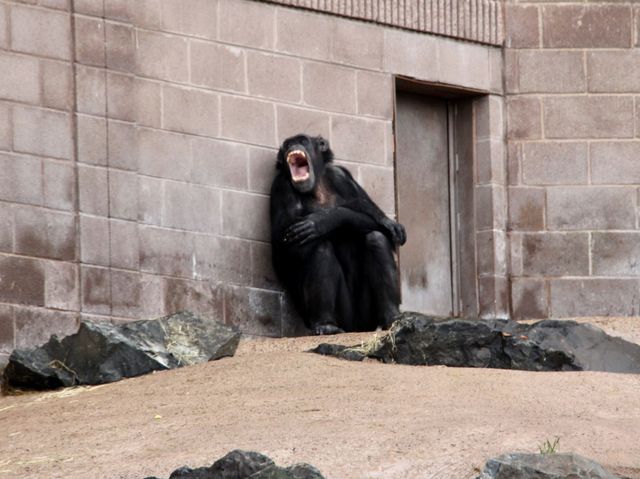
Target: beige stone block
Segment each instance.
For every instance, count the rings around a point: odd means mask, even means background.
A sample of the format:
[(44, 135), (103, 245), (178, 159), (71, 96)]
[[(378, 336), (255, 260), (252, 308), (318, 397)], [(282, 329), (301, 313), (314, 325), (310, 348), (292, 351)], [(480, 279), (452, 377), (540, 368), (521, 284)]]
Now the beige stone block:
[(540, 139), (542, 132), (542, 126), (541, 103), (539, 99), (535, 97), (512, 97), (507, 100), (506, 106), (507, 108), (507, 138), (512, 140), (521, 139)]
[(383, 165), (386, 163), (385, 131), (387, 123), (383, 121), (337, 115), (331, 117), (332, 127), (331, 147), (337, 158), (352, 161)]
[(125, 121), (134, 121), (136, 116), (135, 104), (131, 100), (131, 92), (134, 91), (134, 75), (129, 75), (116, 73), (108, 71), (107, 74), (107, 111), (109, 118), (112, 118)]
[(139, 268), (139, 254), (138, 223), (130, 221), (110, 220), (110, 234), (111, 254), (110, 263), (112, 267), (125, 269), (136, 270)]
[(477, 140), (476, 147), (476, 158), (477, 184), (489, 184), (487, 183), (501, 184), (505, 184), (505, 177), (504, 142), (500, 140), (491, 139)]
[(630, 142), (594, 142), (590, 144), (591, 172), (591, 176), (593, 184), (640, 184), (640, 141), (634, 141)]
[(632, 15), (631, 8), (626, 5), (600, 4), (582, 5), (567, 4), (563, 5), (545, 5), (542, 11), (543, 46), (547, 48), (628, 48), (632, 41)]
[(490, 47), (454, 40), (439, 38), (437, 43), (438, 53), (438, 78), (440, 82), (450, 84), (482, 90), (489, 90), (490, 86), (490, 70), (489, 55)]
[[(147, 7), (147, 12), (151, 15), (157, 16), (157, 23), (155, 26), (159, 26), (161, 13), (159, 0), (152, 1), (142, 0), (131, 2), (128, 0), (101, 0), (105, 17), (112, 20), (130, 23), (137, 21), (134, 10), (139, 9), (144, 11), (144, 8)], [(149, 25), (141, 23), (140, 27), (149, 27)], [(141, 4), (139, 8), (137, 4)]]
[(188, 64), (188, 39), (178, 36), (138, 30), (137, 35), (137, 51), (136, 62), (138, 74), (146, 77), (175, 82), (186, 83), (189, 77)]
[(301, 133), (313, 136), (322, 136), (329, 141), (331, 132), (330, 123), (330, 114), (315, 110), (278, 105), (277, 108), (277, 137), (280, 144), (287, 138)]
[(24, 255), (42, 257), (67, 261), (73, 261), (76, 257), (76, 234), (75, 215), (51, 210), (47, 210), (29, 206), (16, 206), (15, 211), (15, 253)]
[(21, 156), (10, 154), (0, 153), (0, 199), (7, 201), (41, 205), (43, 200), (43, 186), (41, 161), (39, 159), (27, 156)]
[(220, 208), (221, 196), (219, 190), (186, 183), (167, 181), (165, 184), (163, 225), (174, 228), (206, 233), (221, 233), (221, 221)]
[[(337, 20), (333, 17), (318, 14), (314, 12), (307, 12), (299, 10), (282, 8), (278, 10), (277, 20), (276, 45), (276, 50), (292, 54), (300, 57), (331, 61), (333, 25)], [(307, 32), (301, 36), (300, 32)]]
[(251, 279), (251, 269), (250, 242), (242, 239), (203, 235), (198, 235), (195, 239), (196, 278), (205, 280), (229, 282), (239, 284), (248, 284)]
[(136, 173), (129, 172), (111, 169), (109, 173), (109, 207), (110, 217), (122, 219), (134, 220), (138, 219), (138, 178)]
[(45, 306), (48, 308), (73, 311), (77, 311), (80, 309), (79, 300), (79, 270), (76, 264), (56, 261), (43, 261), (45, 276)]
[(277, 145), (275, 126), (275, 106), (270, 103), (246, 98), (223, 96), (221, 100), (221, 136), (227, 138), (248, 142), (257, 145), (273, 147)]
[(479, 314), (481, 318), (503, 318), (508, 316), (508, 283), (506, 278), (493, 276), (486, 276), (478, 279)]
[(523, 235), (522, 242), (523, 266), (523, 275), (528, 276), (589, 276), (589, 233), (532, 233)]
[(140, 176), (138, 178), (138, 220), (142, 223), (160, 226), (162, 222), (164, 198), (164, 187), (165, 181), (150, 177)]
[(112, 120), (108, 120), (108, 127), (107, 137), (108, 149), (108, 163), (110, 167), (133, 171), (137, 171), (138, 167), (138, 160), (135, 123), (123, 122)]
[(81, 312), (106, 315), (111, 314), (111, 273), (110, 269), (81, 265)]
[(265, 290), (242, 287), (231, 287), (225, 288), (225, 321), (240, 328), (246, 334), (253, 334), (263, 336), (282, 337), (282, 326), (281, 321), (282, 315), (281, 308), (280, 293)]
[(108, 172), (106, 168), (89, 166), (79, 165), (78, 170), (79, 200), (79, 205), (80, 211), (84, 213), (105, 216), (109, 216), (108, 195)]
[(10, 104), (6, 103), (0, 102), (0, 150), (12, 150), (12, 119), (11, 108)]
[(13, 5), (11, 9), (11, 44), (13, 50), (28, 53), (67, 60), (71, 60), (71, 36), (69, 15), (65, 13), (17, 5)]
[(135, 71), (135, 41), (134, 30), (132, 26), (122, 24), (118, 23), (106, 22), (106, 64), (109, 69), (131, 72)]
[(386, 119), (393, 119), (393, 105), (394, 87), (391, 76), (386, 74), (380, 74), (363, 71), (357, 71), (357, 110), (358, 114), (379, 117)]
[[(223, 42), (269, 50), (273, 50), (275, 41), (275, 14), (276, 10), (273, 6), (251, 1), (221, 0), (219, 4), (220, 17), (222, 21), (220, 23), (219, 39)], [(290, 24), (289, 30), (296, 30)]]
[(521, 170), (522, 148), (522, 144), (513, 142), (509, 142), (507, 145), (507, 179), (508, 185), (513, 186), (519, 185), (521, 182)]
[(106, 84), (106, 75), (105, 70), (77, 65), (76, 70), (76, 94), (77, 112), (100, 116), (106, 115), (106, 97), (107, 93)]
[(271, 245), (263, 243), (251, 242), (251, 285), (258, 288), (280, 291), (282, 289), (276, 275), (272, 265), (271, 254)]
[(0, 305), (0, 360), (4, 360), (5, 365), (8, 360), (8, 357), (15, 348), (15, 339), (14, 316), (14, 307), (9, 305)]
[(195, 85), (216, 89), (228, 90), (242, 92), (246, 91), (244, 50), (239, 48), (207, 42), (191, 41), (190, 53), (191, 83)]
[(476, 233), (477, 272), (481, 276), (493, 276), (497, 275), (502, 276), (506, 276), (506, 254), (505, 250), (506, 244), (506, 236), (504, 231), (498, 231), (490, 230)]
[(523, 5), (504, 3), (505, 13), (505, 22), (506, 26), (505, 43), (508, 48), (536, 48), (540, 46), (539, 13), (539, 7), (534, 5)]
[(545, 134), (547, 138), (568, 138), (572, 139), (585, 138), (624, 138), (633, 136), (633, 101), (632, 97), (614, 96), (593, 96), (548, 97), (544, 99), (545, 124)]
[(145, 272), (187, 278), (192, 278), (194, 274), (193, 258), (194, 252), (194, 239), (195, 235), (191, 233), (147, 226), (141, 226), (139, 230), (140, 252), (140, 271)]
[(67, 162), (49, 161), (43, 161), (43, 205), (51, 208), (72, 211), (75, 209), (76, 188), (75, 171), (73, 165)]
[(332, 57), (335, 62), (381, 71), (383, 66), (384, 38), (384, 30), (378, 26), (361, 22), (340, 19), (334, 22), (333, 27), (332, 40)]
[(187, 180), (191, 178), (192, 162), (189, 138), (180, 134), (156, 130), (144, 129), (138, 129), (138, 149), (139, 173), (162, 178), (168, 178), (178, 180)]
[(78, 161), (82, 163), (107, 166), (107, 128), (105, 119), (81, 114), (77, 114)]
[(587, 54), (587, 63), (589, 86), (589, 91), (593, 92), (610, 93), (635, 93), (640, 92), (640, 52), (630, 49), (621, 51), (603, 51), (605, 52), (592, 51)]
[(71, 159), (73, 155), (73, 149), (71, 121), (70, 115), (66, 113), (44, 110), (36, 108), (23, 107), (15, 105), (13, 109), (13, 143), (15, 151), (37, 154), (54, 158)]
[(35, 306), (43, 306), (45, 301), (45, 279), (43, 262), (35, 259), (12, 256), (0, 255), (0, 276), (4, 279), (0, 284), (0, 301), (4, 303), (21, 304), (27, 304)]
[[(187, 35), (206, 38), (212, 40), (216, 40), (217, 10), (218, 7), (217, 2), (209, 0), (161, 0), (162, 16), (162, 29), (169, 31)], [(223, 19), (220, 23), (224, 23), (227, 19)]]
[(640, 233), (636, 232), (617, 233), (604, 233), (594, 232), (592, 235), (592, 244), (593, 274), (599, 276), (640, 276), (640, 264), (637, 259), (640, 257)]
[(163, 125), (165, 129), (186, 133), (215, 137), (219, 135), (219, 96), (213, 93), (197, 90), (163, 86)]
[(100, 17), (104, 16), (104, 0), (73, 0), (74, 10), (75, 14), (76, 13), (87, 15)]
[(588, 155), (586, 142), (544, 142), (542, 143), (524, 143), (522, 157), (522, 180), (524, 184), (532, 185), (586, 184), (588, 179)]
[(12, 205), (9, 203), (0, 203), (0, 224), (3, 226), (0, 229), (0, 252), (12, 253), (14, 249), (14, 214)]
[(38, 4), (43, 7), (67, 11), (70, 10), (70, 5), (72, 0), (38, 0)]
[(501, 186), (493, 185), (475, 186), (475, 211), (476, 227), (478, 231), (487, 229), (492, 230), (496, 229), (501, 230), (506, 228), (506, 212), (507, 202), (505, 188)]
[(270, 237), (269, 210), (269, 198), (264, 196), (231, 191), (223, 191), (222, 200), (222, 210), (223, 214), (222, 229), (223, 234), (241, 238), (262, 241), (269, 241)]
[(586, 88), (584, 61), (584, 54), (579, 51), (551, 51), (534, 50), (519, 52), (519, 92), (524, 93), (548, 93), (571, 92), (583, 92)]
[(476, 121), (476, 134), (478, 139), (484, 139), (491, 138), (502, 141), (504, 137), (504, 99), (497, 95), (486, 95), (478, 98), (474, 102)]
[(635, 229), (636, 221), (636, 191), (632, 188), (614, 187), (574, 186), (548, 187), (547, 196), (547, 228), (557, 230), (582, 230), (595, 229), (599, 230), (620, 229)]
[(72, 65), (66, 62), (42, 60), (40, 63), (41, 73), (42, 105), (47, 107), (65, 110), (71, 110), (73, 103), (73, 85), (72, 87), (73, 74)]
[(507, 49), (504, 52), (504, 85), (506, 93), (516, 93), (519, 89), (519, 70), (518, 72), (519, 55), (520, 51)]
[(136, 120), (138, 125), (156, 128), (161, 128), (162, 102), (162, 88), (160, 83), (142, 79), (136, 78), (134, 82), (134, 97), (133, 101), (135, 105), (136, 115)]
[(247, 63), (248, 91), (253, 96), (259, 96), (293, 102), (299, 102), (301, 98), (301, 64), (299, 60), (291, 57), (278, 56), (254, 52), (247, 52)]
[(548, 318), (549, 312), (549, 304), (548, 289), (546, 281), (538, 279), (518, 278), (512, 280), (511, 293), (512, 297), (513, 319), (518, 320), (541, 319)]
[(426, 81), (439, 81), (438, 62), (438, 39), (432, 36), (395, 29), (384, 29), (384, 71), (393, 74), (403, 75)]
[(109, 240), (110, 236), (109, 225), (109, 219), (104, 217), (98, 217), (81, 214), (79, 217), (80, 239), (80, 256), (82, 263), (87, 264), (106, 266), (110, 265)]
[(142, 307), (142, 286), (140, 280), (142, 275), (136, 272), (111, 270), (111, 314), (115, 316), (124, 317), (139, 318)]
[(491, 92), (499, 94), (502, 94), (504, 90), (503, 82), (504, 70), (503, 49), (501, 48), (494, 47), (489, 49), (489, 73), (490, 77), (489, 86)]
[(545, 207), (545, 190), (541, 188), (509, 187), (508, 192), (509, 218), (509, 226), (511, 230), (528, 231), (538, 231), (544, 229)]
[(640, 286), (638, 279), (613, 279), (579, 278), (577, 279), (555, 279), (550, 281), (550, 295), (551, 317), (560, 318), (564, 317), (599, 316), (634, 316), (640, 308), (638, 293)]
[(9, 9), (8, 5), (4, 4), (0, 4), (0, 48), (7, 49), (9, 45), (9, 32), (8, 27)]
[(77, 62), (87, 65), (100, 67), (104, 67), (106, 58), (105, 51), (105, 25), (103, 19), (74, 15), (75, 39), (75, 58)]
[(46, 342), (52, 334), (56, 334), (60, 338), (76, 332), (78, 328), (78, 315), (74, 312), (70, 313), (45, 309), (22, 307), (15, 307), (15, 336), (16, 348), (24, 349), (39, 346)]
[(0, 84), (0, 99), (5, 99), (14, 101), (38, 104), (41, 98), (39, 81), (40, 69), (38, 62), (35, 58), (21, 55), (16, 55), (4, 52), (0, 52), (0, 71), (3, 72)]
[(267, 194), (270, 192), (272, 182), (276, 172), (275, 165), (277, 151), (272, 149), (260, 148), (251, 148), (249, 155), (249, 191), (258, 193)]
[(359, 173), (359, 182), (375, 203), (385, 212), (391, 216), (395, 214), (395, 182), (394, 171), (392, 168), (372, 167), (363, 165), (358, 167)]
[(185, 310), (192, 311), (197, 315), (205, 319), (212, 320), (224, 321), (223, 300), (222, 288), (221, 285), (213, 285), (207, 281), (190, 281), (182, 279), (170, 278), (165, 278), (163, 281), (161, 303), (164, 307), (164, 314), (170, 314)]
[(194, 138), (192, 142), (193, 163), (192, 178), (193, 182), (209, 186), (246, 190), (248, 186), (248, 168), (249, 150), (245, 145), (229, 142), (199, 138)]

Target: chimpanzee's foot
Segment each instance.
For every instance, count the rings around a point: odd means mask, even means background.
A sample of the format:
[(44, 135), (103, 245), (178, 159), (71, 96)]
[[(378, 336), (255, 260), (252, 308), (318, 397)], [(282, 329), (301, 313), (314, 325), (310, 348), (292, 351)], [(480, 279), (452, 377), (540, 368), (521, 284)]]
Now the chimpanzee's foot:
[(321, 324), (314, 327), (314, 333), (317, 335), (331, 335), (335, 334), (344, 333), (345, 331), (337, 326), (333, 324)]
[(392, 308), (384, 317), (381, 326), (383, 330), (387, 330), (391, 328), (392, 325), (397, 318), (400, 313), (398, 309), (396, 308)]

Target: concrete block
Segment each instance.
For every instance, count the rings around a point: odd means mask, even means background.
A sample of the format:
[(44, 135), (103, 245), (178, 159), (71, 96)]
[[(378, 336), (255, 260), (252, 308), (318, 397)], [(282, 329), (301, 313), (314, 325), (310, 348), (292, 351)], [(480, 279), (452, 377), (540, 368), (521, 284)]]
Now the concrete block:
[(107, 162), (107, 128), (105, 119), (81, 114), (77, 114), (78, 161), (82, 163), (106, 166)]
[(222, 230), (223, 234), (240, 238), (262, 241), (269, 241), (270, 237), (269, 210), (269, 197), (232, 191), (223, 191), (222, 200), (222, 211), (223, 217)]
[(9, 32), (8, 27), (9, 9), (8, 5), (4, 4), (0, 4), (0, 48), (8, 49), (9, 43)]
[[(636, 93), (640, 91), (640, 52), (631, 49), (624, 51), (612, 51), (600, 52), (596, 51), (588, 52), (587, 57), (587, 63), (589, 86), (589, 91), (593, 92), (610, 93)], [(619, 72), (615, 75), (613, 72)]]
[(618, 138), (633, 137), (633, 101), (632, 97), (616, 96), (592, 96), (548, 97), (544, 99), (545, 119), (544, 117), (545, 132), (546, 138)]
[(224, 316), (223, 305), (223, 296), (222, 289), (218, 286), (212, 286), (208, 281), (188, 281), (183, 279), (169, 278), (165, 278), (163, 283), (161, 303), (163, 304), (165, 311), (164, 315), (186, 310), (192, 311), (197, 315), (207, 319), (214, 320), (223, 321)]
[(189, 138), (179, 134), (156, 130), (144, 129), (137, 129), (139, 173), (147, 175), (178, 180), (188, 180), (191, 176), (192, 162)]
[(385, 167), (375, 167), (364, 165), (358, 166), (359, 174), (359, 182), (361, 185), (378, 206), (385, 212), (390, 214), (395, 214), (395, 184), (394, 169)]
[(631, 46), (632, 36), (632, 15), (631, 8), (626, 5), (605, 4), (579, 5), (566, 4), (564, 5), (547, 5), (542, 10), (543, 46), (547, 48), (627, 48)]
[(357, 110), (358, 114), (380, 117), (389, 120), (393, 118), (393, 106), (394, 86), (390, 75), (373, 73), (364, 71), (357, 71)]
[(489, 184), (487, 183), (501, 184), (505, 184), (505, 164), (504, 141), (493, 139), (485, 139), (477, 141), (476, 146), (476, 162), (477, 184)]
[(281, 143), (287, 138), (302, 133), (312, 136), (316, 136), (320, 135), (329, 140), (331, 139), (330, 114), (315, 110), (279, 105), (277, 107), (277, 134), (278, 142)]
[(222, 120), (221, 131), (222, 137), (251, 143), (257, 145), (274, 147), (277, 145), (275, 127), (275, 109), (274, 104), (245, 98), (226, 96), (221, 98), (221, 116)]
[(473, 105), (476, 119), (476, 134), (478, 139), (483, 139), (492, 138), (498, 140), (503, 141), (504, 137), (503, 130), (504, 132), (504, 101), (502, 97), (495, 95), (485, 95), (475, 100)]
[(438, 66), (438, 44), (439, 40), (432, 36), (395, 29), (384, 29), (384, 54), (383, 67), (385, 72), (407, 76), (426, 81), (438, 81), (439, 77)]
[(190, 80), (192, 84), (209, 88), (241, 92), (246, 92), (245, 55), (244, 49), (207, 42), (191, 41), (190, 50), (190, 61), (191, 75)]
[(270, 192), (272, 182), (276, 172), (275, 163), (277, 151), (271, 149), (257, 148), (251, 148), (249, 154), (249, 191), (258, 193), (267, 194)]
[(335, 62), (379, 71), (383, 68), (384, 36), (384, 30), (378, 26), (356, 21), (344, 20), (334, 21), (333, 27), (332, 40), (332, 57)]
[(110, 220), (110, 244), (111, 246), (110, 265), (115, 268), (134, 270), (139, 269), (139, 252), (138, 225), (136, 222), (115, 220)]
[(265, 54), (257, 52), (247, 52), (247, 67), (248, 89), (249, 93), (253, 96), (259, 96), (293, 102), (299, 102), (301, 98), (301, 64), (299, 60), (294, 58), (288, 57)]
[(111, 270), (111, 315), (122, 317), (136, 318), (140, 317), (142, 303), (141, 299), (142, 293), (142, 286), (140, 281), (141, 273), (127, 271)]
[(640, 168), (638, 162), (640, 155), (640, 141), (634, 141), (632, 142), (596, 142), (590, 143), (591, 172), (592, 183), (597, 184), (640, 184)]
[(636, 193), (633, 188), (617, 187), (571, 186), (547, 188), (547, 228), (558, 230), (580, 230), (595, 229), (599, 230), (620, 229), (635, 229), (636, 221), (635, 215), (636, 201)]
[(585, 92), (586, 84), (583, 52), (577, 51), (550, 51), (534, 50), (519, 52), (519, 92), (524, 93), (548, 93), (571, 92)]
[(248, 284), (251, 279), (251, 267), (250, 242), (242, 239), (203, 235), (197, 235), (195, 239), (195, 257), (197, 278), (202, 280), (228, 282), (238, 284)]
[(186, 83), (189, 77), (188, 62), (188, 39), (178, 36), (138, 30), (137, 35), (137, 53), (136, 57), (137, 73), (142, 76), (163, 80), (182, 83)]
[(545, 207), (545, 190), (540, 188), (509, 187), (508, 192), (509, 216), (509, 226), (511, 230), (532, 231), (544, 230)]
[[(137, 2), (130, 2), (127, 0), (102, 0), (104, 13), (105, 17), (109, 19), (130, 23), (137, 22), (141, 19), (136, 18), (136, 10), (144, 12), (145, 6), (149, 16), (157, 17), (156, 27), (160, 26), (160, 19), (161, 13), (159, 0), (149, 1), (145, 0), (141, 0)], [(140, 27), (149, 27), (149, 23), (140, 22)]]
[(25, 206), (15, 207), (15, 252), (19, 254), (69, 261), (73, 261), (76, 257), (76, 228), (74, 215), (55, 211)]
[(548, 289), (546, 281), (540, 279), (516, 278), (512, 279), (512, 288), (511, 290), (512, 302), (513, 320), (545, 319), (549, 317), (549, 300)]
[(3, 225), (0, 229), (0, 252), (12, 253), (14, 249), (14, 214), (12, 206), (10, 203), (0, 203), (0, 225)]
[(105, 25), (103, 19), (74, 15), (75, 40), (75, 58), (77, 62), (87, 65), (100, 67), (104, 67), (106, 63), (105, 40)]
[(82, 294), (81, 301), (81, 312), (106, 315), (111, 314), (111, 272), (108, 268), (103, 268), (81, 265), (81, 290)]
[(475, 206), (476, 226), (477, 230), (492, 229), (505, 229), (506, 225), (506, 193), (504, 187), (495, 185), (475, 186)]
[(105, 116), (106, 112), (106, 97), (107, 93), (106, 86), (106, 75), (104, 70), (85, 66), (77, 65), (76, 70), (76, 99), (78, 112), (100, 116)]
[(12, 49), (16, 51), (66, 60), (71, 60), (71, 23), (67, 13), (18, 5), (13, 5), (11, 9), (11, 41)]
[(79, 300), (79, 269), (77, 265), (73, 263), (54, 261), (43, 261), (45, 276), (45, 306), (49, 308), (72, 311), (79, 311), (80, 307)]
[(160, 83), (150, 81), (138, 78), (136, 78), (134, 84), (134, 101), (136, 112), (136, 120), (138, 125), (156, 128), (161, 128), (162, 102), (162, 88)]
[(523, 257), (523, 276), (589, 276), (589, 237), (587, 233), (531, 233), (524, 234), (522, 239)]
[(588, 159), (587, 144), (583, 142), (555, 142), (533, 143), (523, 143), (522, 164), (522, 180), (524, 184), (533, 185), (586, 184), (588, 179)]
[(506, 263), (501, 261), (497, 252), (497, 248), (503, 248), (505, 244), (505, 233), (502, 231), (493, 231), (483, 231), (476, 234), (477, 273), (481, 276), (493, 276), (497, 275), (506, 276)]
[[(314, 12), (307, 12), (299, 10), (280, 8), (278, 12), (276, 23), (276, 50), (292, 54), (301, 57), (329, 61), (332, 55), (333, 25), (337, 20), (333, 17), (318, 14)], [(301, 36), (300, 32), (309, 32)]]
[(201, 138), (194, 138), (192, 142), (193, 164), (192, 177), (191, 181), (209, 186), (230, 188), (246, 190), (248, 186), (248, 168), (249, 150), (245, 145)]
[[(269, 50), (273, 50), (275, 41), (275, 17), (276, 9), (272, 6), (250, 1), (222, 0), (219, 4), (220, 23), (219, 38), (223, 42)], [(290, 26), (288, 30), (296, 30)]]
[(111, 169), (109, 173), (109, 209), (110, 217), (115, 218), (134, 220), (138, 219), (138, 178), (137, 173)]
[(590, 316), (635, 316), (640, 309), (640, 299), (637, 294), (640, 284), (639, 279), (606, 279), (578, 278), (576, 279), (555, 279), (550, 281), (550, 304), (551, 308), (550, 315), (556, 318)]
[(149, 177), (139, 176), (138, 181), (138, 220), (142, 223), (160, 226), (162, 223), (163, 211), (164, 185), (165, 181)]
[(221, 199), (219, 190), (204, 187), (191, 184), (168, 181), (165, 183), (164, 200), (164, 210), (163, 225), (174, 228), (207, 233), (219, 233), (221, 229), (220, 203)]
[(78, 167), (79, 210), (84, 213), (97, 215), (107, 217), (109, 213), (108, 182), (108, 173), (107, 168), (80, 165)]
[(74, 12), (81, 14), (100, 17), (104, 16), (104, 0), (73, 0)]
[(16, 348), (26, 348), (38, 346), (47, 341), (53, 333), (62, 338), (63, 337), (76, 332), (79, 325), (77, 312), (72, 313), (24, 307), (15, 307), (15, 336)]
[(141, 226), (139, 230), (140, 252), (140, 271), (145, 272), (187, 278), (192, 278), (194, 274), (193, 256), (194, 252), (194, 234), (190, 233), (146, 226)]
[(501, 48), (494, 47), (489, 49), (489, 72), (490, 78), (489, 87), (490, 91), (497, 94), (501, 94), (504, 92), (503, 79), (504, 66), (503, 53), (503, 49)]
[(70, 4), (72, 0), (39, 0), (38, 4), (43, 7), (67, 11), (71, 10), (70, 9)]
[(43, 205), (51, 208), (71, 211), (75, 210), (76, 184), (75, 170), (72, 164), (66, 162), (48, 161), (43, 161)]
[(7, 103), (0, 102), (0, 150), (4, 150), (8, 151), (12, 149), (12, 122), (11, 105)]
[(541, 103), (539, 99), (535, 97), (512, 97), (507, 100), (507, 139), (515, 140), (532, 139), (540, 139), (542, 132), (542, 126)]
[(253, 334), (263, 336), (279, 337), (282, 335), (280, 294), (276, 292), (251, 288), (230, 286), (225, 289), (225, 322), (237, 326), (246, 334)]
[(438, 53), (438, 78), (440, 82), (450, 84), (483, 90), (489, 90), (490, 86), (490, 70), (489, 55), (490, 47), (454, 40), (439, 38), (437, 43)]
[(519, 57), (519, 51), (517, 50), (505, 49), (504, 54), (504, 85), (506, 93), (514, 93), (519, 91), (519, 73), (518, 69)]
[(138, 163), (136, 126), (132, 123), (108, 120), (107, 145), (108, 143), (108, 163), (110, 167), (133, 171), (137, 171), (138, 167)]
[(493, 276), (486, 276), (478, 279), (479, 316), (482, 318), (506, 317), (508, 313), (508, 290), (506, 278)]
[(640, 256), (640, 232), (618, 232), (614, 233), (604, 232), (593, 232), (591, 248), (592, 248), (593, 274), (599, 276), (640, 276), (640, 263), (637, 261)]
[(43, 185), (41, 160), (31, 157), (0, 153), (0, 199), (7, 201), (31, 204), (36, 205), (41, 205), (43, 201)]
[(265, 243), (251, 242), (251, 286), (258, 288), (280, 291), (283, 290), (272, 267), (271, 245)]
[(383, 121), (345, 116), (336, 116), (331, 117), (332, 128), (331, 147), (337, 158), (352, 161), (384, 165), (386, 161), (385, 132), (387, 123)]
[(118, 23), (106, 22), (105, 26), (106, 30), (106, 64), (109, 69), (130, 72), (135, 71), (135, 39), (134, 30), (132, 26), (122, 24)]
[(540, 46), (539, 13), (539, 6), (533, 5), (505, 4), (505, 22), (506, 28), (505, 43), (508, 48), (536, 48)]
[(25, 56), (12, 54), (4, 52), (0, 52), (0, 69), (3, 73), (3, 79), (0, 83), (0, 99), (36, 104), (40, 103), (40, 68), (39, 63), (36, 58)]
[(104, 217), (97, 217), (80, 214), (79, 219), (80, 245), (80, 256), (82, 264), (88, 264), (104, 266), (109, 266), (110, 262), (110, 255), (109, 251), (110, 244), (109, 239), (110, 235), (109, 228), (109, 219)]
[(5, 359), (8, 360), (8, 356), (15, 348), (14, 319), (14, 308), (9, 305), (0, 305), (0, 353), (1, 353), (7, 356)]
[(44, 267), (42, 262), (36, 259), (13, 256), (0, 255), (0, 276), (4, 279), (0, 283), (0, 302), (15, 304), (27, 304), (35, 306), (43, 306), (45, 302), (45, 280)]
[(71, 110), (73, 103), (73, 89), (72, 85), (73, 75), (71, 64), (66, 62), (42, 60), (40, 63), (41, 73), (42, 105), (47, 107), (64, 110)]
[(134, 121), (136, 117), (135, 103), (131, 102), (131, 92), (134, 91), (134, 77), (131, 75), (122, 74), (108, 71), (106, 79), (107, 81), (107, 111), (109, 118), (125, 121)]
[(219, 128), (219, 95), (203, 91), (163, 86), (163, 93), (164, 104), (163, 113), (163, 128), (180, 132), (214, 137), (218, 136)]
[(522, 148), (522, 144), (513, 142), (509, 142), (507, 146), (507, 181), (509, 186), (515, 186), (521, 184), (521, 170)]
[(162, 16), (162, 29), (168, 31), (215, 40), (217, 31), (216, 27), (217, 23), (217, 2), (209, 0), (161, 0)]

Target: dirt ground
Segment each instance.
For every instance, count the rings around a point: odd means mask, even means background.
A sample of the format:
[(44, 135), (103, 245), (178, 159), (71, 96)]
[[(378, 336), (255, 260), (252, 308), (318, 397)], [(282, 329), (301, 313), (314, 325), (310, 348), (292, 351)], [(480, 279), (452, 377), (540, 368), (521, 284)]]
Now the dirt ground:
[[(101, 386), (0, 397), (0, 478), (50, 479), (55, 478), (143, 478), (152, 474), (165, 478), (178, 466), (205, 466), (234, 448), (254, 450), (267, 454), (281, 465), (307, 461), (320, 469), (327, 478), (444, 479), (472, 479), (488, 458), (511, 451), (537, 452), (542, 442), (560, 437), (559, 452), (577, 452), (631, 478), (640, 478), (640, 376), (602, 373), (541, 373), (437, 367), (420, 367), (348, 362), (303, 352), (326, 338), (244, 339), (235, 357), (183, 369), (163, 372)], [(612, 334), (640, 343), (640, 318), (591, 320)], [(357, 345), (371, 334), (333, 336), (329, 341)]]

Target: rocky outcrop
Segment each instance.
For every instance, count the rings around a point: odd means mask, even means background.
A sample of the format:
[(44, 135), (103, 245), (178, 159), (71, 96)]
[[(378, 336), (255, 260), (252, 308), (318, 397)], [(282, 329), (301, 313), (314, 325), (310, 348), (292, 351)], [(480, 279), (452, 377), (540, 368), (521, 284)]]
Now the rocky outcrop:
[(565, 479), (569, 478), (576, 479), (622, 479), (605, 470), (602, 466), (591, 460), (575, 454), (533, 454), (513, 453), (503, 455), (488, 461), (483, 471), (476, 479)]
[(107, 322), (82, 321), (78, 333), (60, 339), (54, 335), (42, 346), (37, 348), (16, 350), (12, 353), (4, 373), (5, 387), (28, 389), (50, 389), (78, 385), (91, 385), (107, 383), (156, 371), (170, 369), (217, 359), (234, 354), (240, 338), (240, 331), (215, 321), (203, 320), (188, 311), (153, 320), (132, 322), (117, 326)]
[(416, 365), (443, 365), (457, 367), (474, 367), (512, 369), (535, 371), (598, 371), (628, 373), (640, 373), (640, 345), (607, 335), (604, 331), (591, 325), (568, 320), (546, 320), (531, 324), (522, 324), (514, 321), (500, 320), (445, 319), (425, 316), (418, 313), (405, 312), (401, 314), (388, 334), (368, 345), (349, 347), (322, 344), (312, 351), (353, 360), (361, 360), (365, 357), (377, 359), (383, 362)]

